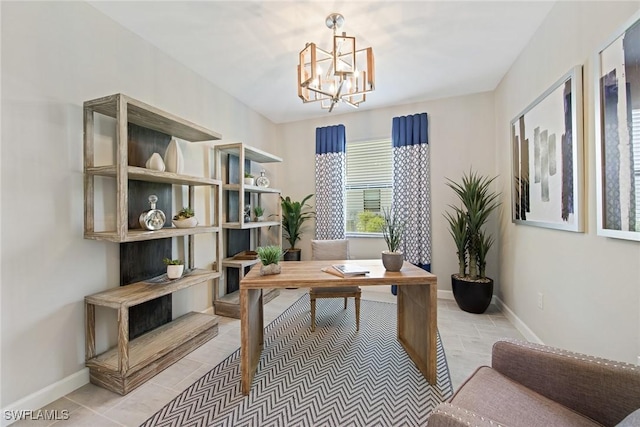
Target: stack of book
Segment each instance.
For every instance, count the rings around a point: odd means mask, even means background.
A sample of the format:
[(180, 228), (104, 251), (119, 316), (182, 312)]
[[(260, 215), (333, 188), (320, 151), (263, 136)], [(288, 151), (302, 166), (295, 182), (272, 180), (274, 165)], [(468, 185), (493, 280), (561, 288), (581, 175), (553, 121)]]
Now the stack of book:
[(348, 277), (364, 275), (368, 274), (369, 270), (361, 266), (354, 264), (334, 264), (322, 269), (322, 271), (341, 277)]

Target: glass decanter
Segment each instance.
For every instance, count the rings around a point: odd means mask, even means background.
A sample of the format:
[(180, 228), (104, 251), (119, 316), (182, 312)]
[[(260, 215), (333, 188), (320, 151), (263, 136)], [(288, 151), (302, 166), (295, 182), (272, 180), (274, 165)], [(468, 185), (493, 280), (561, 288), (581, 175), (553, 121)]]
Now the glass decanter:
[(155, 195), (150, 195), (148, 199), (150, 204), (150, 210), (146, 211), (141, 214), (139, 218), (139, 222), (142, 228), (152, 231), (162, 229), (165, 223), (166, 219), (164, 212), (156, 208), (156, 204), (159, 198)]
[(260, 175), (256, 180), (256, 185), (260, 187), (268, 187), (270, 183), (269, 179), (265, 176), (265, 170), (262, 170)]

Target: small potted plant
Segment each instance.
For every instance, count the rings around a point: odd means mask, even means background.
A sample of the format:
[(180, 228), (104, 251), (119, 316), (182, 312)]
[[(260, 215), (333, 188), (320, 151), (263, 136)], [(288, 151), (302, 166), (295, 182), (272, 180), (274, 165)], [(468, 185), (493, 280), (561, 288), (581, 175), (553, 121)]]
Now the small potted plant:
[(244, 177), (244, 184), (246, 185), (253, 186), (254, 184), (254, 176), (249, 172), (245, 172)]
[(179, 259), (175, 259), (163, 258), (163, 262), (167, 267), (167, 277), (170, 279), (176, 279), (181, 277), (184, 271), (184, 264), (183, 260)]
[(281, 271), (281, 266), (278, 264), (283, 254), (281, 246), (273, 245), (269, 245), (271, 246), (258, 247), (256, 251), (261, 262), (260, 271), (260, 275), (266, 275), (279, 274)]
[(195, 227), (198, 223), (197, 219), (194, 215), (194, 211), (189, 207), (184, 207), (173, 217), (172, 222), (176, 227), (181, 228), (188, 228)]
[(398, 219), (396, 215), (392, 214), (390, 210), (383, 209), (383, 216), (384, 222), (382, 226), (382, 230), (383, 236), (388, 248), (388, 251), (382, 251), (382, 261), (384, 266), (387, 271), (396, 272), (401, 270), (404, 260), (403, 252), (399, 250), (404, 229), (404, 223)]
[(254, 208), (255, 220), (255, 221), (260, 222), (264, 220), (264, 210), (261, 206), (257, 206)]
[(450, 227), (450, 233), (455, 243), (459, 267), (458, 273), (451, 276), (453, 294), (458, 305), (462, 310), (473, 313), (483, 313), (490, 305), (493, 293), (493, 280), (485, 275), (486, 259), (487, 254), (494, 241), (491, 235), (486, 234), (484, 228), (489, 216), (499, 205), (500, 192), (491, 191), (491, 185), (496, 178), (484, 176), (472, 171), (463, 175), (461, 181), (457, 182), (447, 178), (447, 186), (454, 190), (462, 205), (458, 206), (450, 205), (452, 212), (444, 212)]

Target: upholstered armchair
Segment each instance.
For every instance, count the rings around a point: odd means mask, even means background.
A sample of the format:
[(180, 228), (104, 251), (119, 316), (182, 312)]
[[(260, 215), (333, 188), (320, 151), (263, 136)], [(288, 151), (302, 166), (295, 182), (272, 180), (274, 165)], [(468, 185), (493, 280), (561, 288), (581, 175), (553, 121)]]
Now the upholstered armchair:
[(428, 419), (428, 427), (483, 426), (616, 426), (640, 426), (640, 412), (635, 412), (640, 406), (640, 366), (608, 360), (532, 343), (515, 340), (502, 340), (495, 343), (492, 350), (492, 367), (479, 367), (456, 392), (449, 402), (438, 405)]

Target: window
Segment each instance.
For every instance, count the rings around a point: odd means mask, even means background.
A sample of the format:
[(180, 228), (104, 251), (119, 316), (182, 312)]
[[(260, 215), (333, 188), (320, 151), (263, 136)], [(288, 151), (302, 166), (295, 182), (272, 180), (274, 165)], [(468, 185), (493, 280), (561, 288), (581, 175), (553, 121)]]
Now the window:
[(347, 171), (346, 184), (346, 232), (351, 235), (357, 234), (370, 235), (378, 235), (381, 231), (383, 220), (383, 208), (390, 208), (392, 195), (392, 150), (391, 141), (387, 140), (352, 142), (346, 143), (346, 167)]

